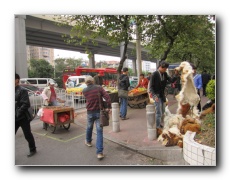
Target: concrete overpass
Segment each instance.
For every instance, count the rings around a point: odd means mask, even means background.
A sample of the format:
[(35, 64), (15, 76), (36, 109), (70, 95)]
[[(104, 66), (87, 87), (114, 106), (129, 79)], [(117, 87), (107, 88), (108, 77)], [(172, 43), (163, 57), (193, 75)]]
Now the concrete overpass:
[[(38, 46), (43, 47), (58, 49), (68, 50), (80, 52), (85, 54), (85, 46), (91, 51), (93, 55), (96, 54), (106, 55), (120, 57), (123, 51), (123, 46), (121, 45), (114, 48), (107, 45), (108, 41), (101, 39), (97, 39), (98, 46), (94, 46), (93, 44), (89, 42), (82, 45), (74, 45), (65, 43), (62, 37), (63, 34), (70, 35), (71, 26), (60, 27), (56, 25), (52, 18), (47, 17), (40, 15), (15, 15), (15, 50), (16, 72), (20, 74), (22, 78), (23, 77), (28, 77), (27, 66), (27, 60), (26, 45)], [(133, 42), (128, 45), (127, 53), (128, 59), (133, 59), (134, 69), (136, 69), (136, 54), (135, 52), (136, 46)], [(146, 50), (142, 48), (141, 55), (141, 59), (149, 61), (156, 62), (156, 59), (150, 59)], [(95, 67), (94, 55), (89, 62), (91, 67)]]

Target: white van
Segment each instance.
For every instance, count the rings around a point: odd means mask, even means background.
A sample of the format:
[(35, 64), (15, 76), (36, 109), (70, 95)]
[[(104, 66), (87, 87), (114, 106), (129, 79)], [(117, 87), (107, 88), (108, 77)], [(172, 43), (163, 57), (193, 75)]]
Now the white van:
[(53, 79), (49, 78), (24, 78), (20, 79), (21, 84), (22, 83), (26, 83), (28, 84), (28, 83), (38, 87), (39, 88), (44, 88), (48, 86), (49, 82), (49, 80), (53, 81), (55, 82), (55, 86), (58, 87), (58, 85)]
[(85, 78), (88, 76), (86, 75), (82, 76), (72, 76), (68, 77), (67, 82), (66, 80), (65, 87), (68, 88), (72, 88), (79, 84), (80, 83), (81, 83), (85, 82)]

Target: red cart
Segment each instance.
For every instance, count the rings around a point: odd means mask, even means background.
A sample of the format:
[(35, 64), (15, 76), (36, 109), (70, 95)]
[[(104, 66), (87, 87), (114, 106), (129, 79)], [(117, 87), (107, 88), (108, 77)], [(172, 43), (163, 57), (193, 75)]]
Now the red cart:
[(53, 134), (55, 131), (57, 126), (65, 127), (63, 128), (67, 130), (70, 128), (70, 123), (73, 123), (74, 121), (74, 108), (69, 107), (55, 106), (45, 106), (47, 107), (43, 107), (43, 114), (40, 118), (41, 121), (48, 124), (45, 129), (49, 128)]

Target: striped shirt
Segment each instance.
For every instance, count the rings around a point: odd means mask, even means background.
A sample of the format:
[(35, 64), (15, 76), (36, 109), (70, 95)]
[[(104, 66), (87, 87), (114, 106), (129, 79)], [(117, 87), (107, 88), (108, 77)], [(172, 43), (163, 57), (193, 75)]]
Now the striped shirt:
[(111, 100), (109, 94), (100, 86), (92, 84), (90, 84), (84, 89), (83, 90), (83, 95), (85, 96), (86, 100), (86, 108), (88, 113), (92, 113), (101, 111), (100, 110), (99, 103), (98, 91), (99, 91), (102, 97), (103, 98), (104, 98), (107, 103), (108, 108), (111, 108)]

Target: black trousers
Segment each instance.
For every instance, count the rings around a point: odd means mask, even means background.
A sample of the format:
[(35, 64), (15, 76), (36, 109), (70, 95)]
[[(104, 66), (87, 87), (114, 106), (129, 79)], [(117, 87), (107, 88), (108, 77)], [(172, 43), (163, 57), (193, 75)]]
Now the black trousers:
[(16, 121), (15, 124), (15, 134), (16, 134), (18, 129), (20, 128), (18, 127), (21, 127), (24, 134), (24, 136), (27, 141), (29, 146), (29, 150), (32, 151), (36, 150), (35, 141), (33, 135), (31, 131), (30, 122), (27, 120), (23, 119), (23, 120)]
[[(197, 106), (197, 107), (200, 113), (201, 111), (201, 102), (200, 100)], [(201, 90), (197, 89), (197, 93), (199, 96), (200, 98), (200, 91)]]
[(206, 88), (207, 84), (203, 84), (203, 96), (206, 96)]

